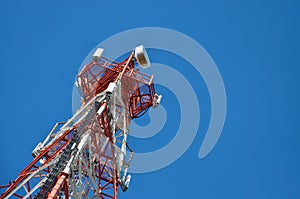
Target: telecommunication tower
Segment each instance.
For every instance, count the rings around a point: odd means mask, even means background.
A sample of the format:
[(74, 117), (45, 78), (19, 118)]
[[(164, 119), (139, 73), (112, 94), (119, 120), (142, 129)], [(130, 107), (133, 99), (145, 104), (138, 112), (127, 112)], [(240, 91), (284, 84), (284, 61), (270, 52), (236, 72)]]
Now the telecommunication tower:
[(32, 162), (18, 174), (17, 179), (4, 186), (0, 186), (2, 193), (0, 198), (34, 198), (38, 199), (47, 198), (51, 199), (86, 198), (109, 198), (116, 199), (119, 187), (125, 192), (128, 188), (131, 177), (127, 172), (134, 153), (127, 143), (129, 125), (132, 119), (142, 116), (149, 108), (158, 106), (162, 97), (156, 94), (153, 81), (153, 75), (149, 76), (139, 71), (135, 66), (137, 62), (143, 69), (150, 66), (149, 59), (144, 47), (142, 45), (135, 48), (125, 60), (118, 62), (102, 57), (103, 49), (97, 48), (93, 55), (91, 62), (83, 67), (77, 77), (76, 84), (81, 96), (82, 106), (67, 122), (57, 122), (44, 141), (39, 143), (32, 152), (34, 158)]

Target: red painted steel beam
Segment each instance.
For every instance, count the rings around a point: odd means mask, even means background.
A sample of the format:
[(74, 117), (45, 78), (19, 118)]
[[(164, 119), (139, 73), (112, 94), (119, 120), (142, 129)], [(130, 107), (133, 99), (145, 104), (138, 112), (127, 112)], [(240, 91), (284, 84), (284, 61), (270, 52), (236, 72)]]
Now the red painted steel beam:
[[(0, 199), (2, 199), (6, 197), (11, 191), (16, 188), (18, 184), (28, 177), (28, 175), (33, 171), (30, 169), (34, 168), (34, 166), (41, 158), (47, 154), (50, 149), (54, 146), (66, 136), (75, 129), (74, 125), (73, 127), (67, 130), (66, 131), (61, 137), (56, 140), (44, 150), (40, 152), (40, 153), (26, 168), (22, 171), (20, 173), (18, 177), (9, 187), (0, 197)], [(52, 156), (44, 162), (41, 166), (43, 166), (46, 164), (56, 156)], [(58, 149), (54, 155), (58, 154), (62, 149), (62, 147), (59, 151)]]

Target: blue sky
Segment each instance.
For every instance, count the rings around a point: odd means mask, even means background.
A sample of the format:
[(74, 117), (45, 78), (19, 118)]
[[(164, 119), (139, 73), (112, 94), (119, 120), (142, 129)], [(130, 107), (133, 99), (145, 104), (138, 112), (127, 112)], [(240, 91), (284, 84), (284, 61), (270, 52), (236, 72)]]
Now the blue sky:
[[(72, 90), (75, 77), (81, 63), (90, 50), (106, 38), (123, 31), (134, 28), (152, 26), (164, 27), (179, 31), (193, 38), (205, 48), (217, 65), (224, 81), (227, 97), (227, 113), (226, 122), (220, 139), (211, 153), (202, 160), (198, 160), (198, 151), (209, 123), (210, 103), (207, 91), (201, 77), (195, 77), (191, 68), (182, 72), (192, 83), (197, 84), (197, 97), (201, 99), (201, 124), (196, 138), (186, 153), (177, 161), (168, 167), (161, 170), (145, 174), (134, 174), (128, 192), (120, 194), (120, 198), (282, 198), (300, 198), (300, 159), (298, 154), (300, 141), (298, 120), (299, 110), (299, 36), (299, 3), (295, 1), (202, 1), (119, 1), (102, 1), (98, 0), (82, 1), (5, 1), (0, 2), (0, 58), (1, 76), (0, 80), (1, 96), (0, 101), (1, 107), (0, 172), (0, 185), (12, 179), (32, 160), (31, 151), (47, 134), (56, 121), (67, 120), (72, 114)], [(141, 144), (135, 137), (130, 140), (136, 151), (145, 151), (161, 147), (172, 138), (175, 126), (170, 125), (179, 119), (173, 115), (163, 132), (149, 140), (145, 140)], [(150, 49), (149, 56), (155, 61), (167, 64), (179, 70), (179, 64), (185, 65), (184, 61)], [(177, 102), (167, 88), (158, 88), (166, 97), (163, 102), (167, 109), (176, 115)]]

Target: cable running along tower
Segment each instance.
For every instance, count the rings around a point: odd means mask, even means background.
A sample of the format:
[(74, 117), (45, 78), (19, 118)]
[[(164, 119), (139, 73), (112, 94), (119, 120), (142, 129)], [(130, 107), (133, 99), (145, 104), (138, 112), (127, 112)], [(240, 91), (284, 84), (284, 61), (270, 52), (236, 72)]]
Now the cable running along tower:
[(77, 76), (76, 86), (78, 87), (82, 101), (82, 107), (66, 122), (58, 122), (43, 142), (38, 143), (32, 153), (34, 160), (20, 172), (16, 180), (12, 181), (7, 185), (1, 186), (1, 199), (12, 198), (18, 198), (41, 199), (45, 198), (54, 199), (109, 198), (116, 199), (119, 187), (126, 192), (131, 177), (127, 172), (132, 159), (133, 153), (127, 142), (127, 138), (129, 131), (129, 125), (132, 119), (142, 116), (150, 107), (157, 107), (162, 97), (156, 94), (152, 77), (142, 73), (134, 67), (137, 63), (143, 68), (151, 66), (145, 49), (142, 45), (135, 48), (125, 60), (118, 62), (102, 57), (103, 49), (97, 48), (90, 63), (84, 66)]

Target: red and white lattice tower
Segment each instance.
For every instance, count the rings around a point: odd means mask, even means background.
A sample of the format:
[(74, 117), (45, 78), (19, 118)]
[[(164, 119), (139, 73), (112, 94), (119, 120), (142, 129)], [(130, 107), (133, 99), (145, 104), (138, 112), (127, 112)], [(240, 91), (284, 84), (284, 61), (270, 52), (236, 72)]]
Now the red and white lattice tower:
[(58, 122), (53, 128), (44, 141), (39, 143), (32, 152), (34, 159), (24, 170), (19, 173), (17, 179), (4, 186), (0, 187), (2, 191), (0, 198), (35, 198), (39, 199), (46, 198), (113, 198), (117, 198), (119, 186), (124, 192), (128, 187), (131, 176), (127, 173), (133, 153), (127, 143), (128, 129), (131, 119), (141, 116), (151, 106), (156, 107), (162, 98), (155, 93), (153, 77), (142, 73), (134, 67), (137, 62), (142, 68), (150, 66), (147, 54), (143, 46), (138, 46), (124, 61), (118, 62), (108, 59), (102, 56), (103, 49), (97, 48), (90, 63), (84, 66), (78, 75), (76, 83), (82, 98), (82, 107), (66, 122)]

